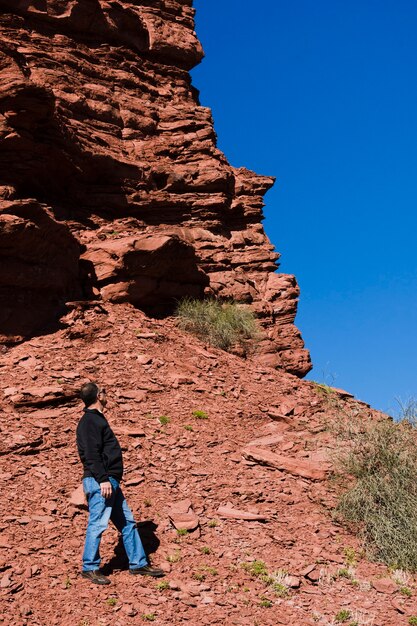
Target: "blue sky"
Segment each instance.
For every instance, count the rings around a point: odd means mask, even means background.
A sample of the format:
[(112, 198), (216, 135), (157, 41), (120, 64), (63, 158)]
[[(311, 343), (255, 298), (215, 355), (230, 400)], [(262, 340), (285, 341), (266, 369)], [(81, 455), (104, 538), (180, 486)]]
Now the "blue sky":
[(212, 108), (219, 146), (233, 166), (245, 166), (259, 173), (277, 176), (275, 187), (266, 196), (264, 228), (281, 255), (280, 271), (295, 274), (302, 290), (296, 322), (312, 355), (314, 367), (308, 378), (347, 389), (379, 409), (395, 413), (397, 396), (404, 400), (417, 394), (417, 259), (416, 255), (417, 153), (417, 4), (411, 0), (264, 0), (258, 4), (244, 0), (195, 0), (197, 32), (207, 56), (192, 73), (194, 85), (200, 90), (201, 103)]

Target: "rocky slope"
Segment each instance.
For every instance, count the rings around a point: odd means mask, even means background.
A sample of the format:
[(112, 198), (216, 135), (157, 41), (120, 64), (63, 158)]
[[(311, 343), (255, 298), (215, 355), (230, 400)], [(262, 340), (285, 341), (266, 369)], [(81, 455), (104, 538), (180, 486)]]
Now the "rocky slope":
[[(0, 593), (2, 597), (2, 624), (43, 626), (126, 626), (154, 619), (156, 624), (188, 624), (334, 626), (341, 611), (349, 611), (351, 624), (382, 626), (404, 626), (417, 611), (414, 580), (406, 580), (413, 597), (404, 596), (387, 567), (367, 562), (356, 539), (331, 519), (338, 484), (331, 475), (332, 437), (327, 427), (339, 410), (369, 412), (369, 408), (340, 391), (333, 391), (331, 404), (325, 391), (313, 383), (206, 346), (178, 329), (174, 319), (151, 320), (130, 304), (75, 306), (65, 320), (66, 328), (4, 350), (0, 362), (3, 390), (1, 397), (0, 504)], [(157, 581), (130, 577), (114, 528), (106, 532), (102, 553), (105, 569), (111, 575), (112, 587), (99, 588), (78, 577), (87, 513), (70, 502), (70, 494), (80, 483), (81, 470), (75, 448), (75, 429), (82, 409), (76, 395), (81, 384), (88, 379), (101, 381), (109, 395), (108, 418), (123, 444), (126, 469), (124, 489), (153, 562), (167, 570), (167, 588), (157, 588)], [(261, 574), (266, 571), (280, 585), (275, 589)]]
[(194, 31), (192, 0), (145, 0), (138, 2), (95, 0), (0, 0), (0, 334), (5, 342), (43, 331), (65, 312), (65, 302), (97, 296), (108, 302), (130, 302), (149, 313), (166, 314), (180, 296), (211, 294), (253, 304), (266, 330), (259, 350), (258, 361), (303, 376), (310, 368), (309, 355), (294, 324), (299, 290), (294, 277), (275, 273), (277, 256), (261, 225), (263, 197), (274, 179), (230, 166), (217, 147), (210, 110), (200, 105), (188, 72), (204, 55)]

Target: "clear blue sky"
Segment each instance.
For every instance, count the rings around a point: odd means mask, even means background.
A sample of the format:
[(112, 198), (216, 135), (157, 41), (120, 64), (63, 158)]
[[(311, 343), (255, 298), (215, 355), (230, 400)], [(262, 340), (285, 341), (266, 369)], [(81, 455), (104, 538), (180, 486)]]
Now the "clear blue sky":
[(312, 355), (314, 367), (308, 378), (347, 389), (376, 408), (396, 412), (395, 398), (417, 396), (417, 41), (417, 3), (413, 0), (267, 0), (257, 3), (247, 0), (195, 0), (197, 32), (207, 56), (192, 73), (194, 85), (200, 90), (202, 104), (212, 108), (219, 145), (233, 166), (245, 166), (260, 173), (278, 177), (275, 187), (266, 195), (265, 230), (281, 255), (280, 271), (296, 275), (302, 292), (296, 322)]

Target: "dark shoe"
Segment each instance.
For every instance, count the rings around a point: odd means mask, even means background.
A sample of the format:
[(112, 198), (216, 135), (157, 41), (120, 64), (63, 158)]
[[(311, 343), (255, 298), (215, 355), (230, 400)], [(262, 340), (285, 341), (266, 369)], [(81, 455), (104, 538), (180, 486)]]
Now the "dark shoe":
[(130, 574), (135, 575), (141, 575), (155, 577), (161, 577), (165, 576), (165, 572), (161, 569), (152, 567), (149, 565), (147, 565), (140, 568), (132, 569), (129, 570)]
[(99, 585), (107, 585), (111, 584), (111, 581), (98, 570), (91, 570), (87, 571), (83, 571), (81, 572), (81, 576), (85, 578), (90, 580), (92, 582)]

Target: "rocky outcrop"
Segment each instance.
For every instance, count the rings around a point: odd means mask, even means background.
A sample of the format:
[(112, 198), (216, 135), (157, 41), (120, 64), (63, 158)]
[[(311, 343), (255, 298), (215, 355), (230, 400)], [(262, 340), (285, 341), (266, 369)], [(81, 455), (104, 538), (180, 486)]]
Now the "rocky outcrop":
[[(201, 106), (188, 72), (204, 55), (194, 31), (192, 0), (148, 0), (141, 2), (94, 0), (0, 0), (0, 207), (8, 207), (10, 200), (24, 206), (42, 205), (49, 218), (41, 236), (53, 246), (55, 233), (64, 229), (73, 245), (81, 244), (79, 270), (66, 270), (60, 289), (49, 287), (44, 273), (31, 281), (32, 300), (42, 300), (47, 290), (54, 302), (73, 298), (77, 289), (83, 296), (130, 302), (145, 308), (168, 308), (175, 298), (206, 293), (252, 304), (266, 330), (258, 352), (263, 363), (303, 376), (310, 368), (309, 355), (294, 324), (299, 289), (293, 277), (275, 274), (278, 256), (262, 229), (263, 196), (274, 180), (243, 169), (232, 168), (217, 147), (210, 109)], [(6, 336), (31, 334), (48, 321), (39, 307), (15, 329), (1, 323), (0, 334)], [(57, 307), (48, 305), (49, 320), (57, 317)], [(15, 302), (14, 291), (10, 286), (9, 301)], [(71, 284), (77, 274), (78, 285)]]
[[(339, 445), (328, 425), (344, 415), (356, 416), (364, 422), (385, 418), (336, 389), (324, 394), (316, 384), (262, 366), (249, 355), (246, 360), (203, 344), (193, 336), (181, 331), (172, 319), (152, 319), (130, 304), (113, 304), (107, 301), (101, 304), (75, 303), (69, 326), (12, 347), (0, 354), (1, 390), (0, 485), (0, 593), (2, 625), (37, 626), (138, 626), (154, 614), (157, 626), (202, 625), (330, 626), (343, 607), (351, 616), (344, 624), (400, 626), (417, 614), (417, 595), (403, 590), (416, 588), (417, 579), (407, 572), (389, 571), (385, 564), (368, 562), (361, 541), (335, 520), (334, 509), (340, 493), (342, 477), (337, 473), (323, 481), (328, 462), (336, 460)], [(93, 587), (79, 575), (88, 514), (80, 484), (82, 473), (75, 446), (75, 430), (82, 411), (77, 391), (85, 380), (97, 380), (107, 391), (106, 415), (122, 446), (124, 463), (123, 491), (138, 524), (140, 536), (153, 563), (167, 572), (163, 587), (150, 578), (130, 576), (125, 555), (114, 528), (108, 528), (101, 545), (102, 566), (113, 584), (108, 588)], [(195, 410), (204, 410), (207, 419), (197, 419)]]
[(80, 246), (69, 230), (63, 225), (57, 223), (46, 206), (34, 201), (23, 201), (3, 201), (0, 205), (0, 328), (9, 340), (18, 339), (25, 335), (38, 330), (64, 310), (63, 303), (79, 295), (79, 262)]

